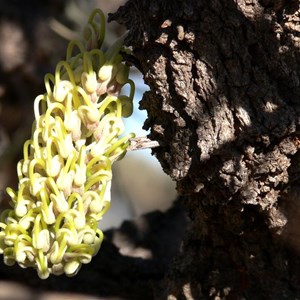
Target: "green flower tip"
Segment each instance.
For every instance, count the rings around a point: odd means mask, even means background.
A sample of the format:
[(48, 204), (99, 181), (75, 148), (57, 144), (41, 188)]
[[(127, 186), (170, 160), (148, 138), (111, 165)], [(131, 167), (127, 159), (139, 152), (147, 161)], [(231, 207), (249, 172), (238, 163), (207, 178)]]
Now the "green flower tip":
[[(98, 9), (92, 13), (84, 32), (83, 41), (73, 41), (68, 45), (66, 60), (58, 63), (54, 75), (49, 74), (45, 76), (46, 93), (37, 97), (34, 104), (35, 119), (32, 136), (24, 145), (24, 157), (17, 165), (19, 183), (17, 192), (8, 187), (7, 192), (11, 198), (11, 207), (2, 213), (0, 223), (0, 253), (3, 254), (5, 264), (10, 265), (17, 263), (23, 268), (32, 267), (36, 269), (39, 277), (46, 280), (50, 274), (74, 276), (83, 264), (87, 264), (98, 251), (103, 239), (103, 233), (98, 228), (98, 223), (109, 207), (112, 173), (111, 164), (125, 155), (129, 140), (134, 134), (120, 137), (124, 131), (123, 117), (128, 117), (132, 113), (134, 89), (134, 83), (128, 79), (129, 67), (123, 63), (119, 53), (122, 46), (122, 40), (118, 41), (105, 53), (100, 49), (104, 39), (105, 21), (102, 11)], [(120, 95), (121, 89), (126, 84), (130, 85), (130, 95)]]

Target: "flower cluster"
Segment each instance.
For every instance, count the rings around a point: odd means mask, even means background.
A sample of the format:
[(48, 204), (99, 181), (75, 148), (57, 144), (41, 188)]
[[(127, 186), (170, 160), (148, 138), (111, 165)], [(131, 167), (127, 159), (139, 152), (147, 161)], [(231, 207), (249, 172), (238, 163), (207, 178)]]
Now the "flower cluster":
[[(98, 222), (109, 207), (112, 174), (111, 165), (124, 154), (133, 134), (121, 137), (124, 131), (122, 117), (131, 116), (134, 85), (128, 77), (129, 67), (123, 63), (120, 53), (123, 41), (119, 40), (105, 52), (100, 50), (105, 34), (105, 19), (102, 11), (97, 9), (92, 14), (84, 31), (83, 41), (73, 41), (68, 45), (66, 60), (58, 63), (54, 75), (48, 73), (45, 77), (46, 93), (37, 97), (34, 104), (35, 119), (31, 139), (24, 143), (24, 158), (18, 164), (17, 169), (19, 180), (18, 190), (6, 189), (11, 198), (11, 208), (4, 211), (1, 216), (0, 230), (0, 251), (3, 255), (5, 264), (10, 265), (17, 263), (23, 268), (32, 267), (36, 269), (40, 278), (45, 279), (52, 273), (56, 275), (65, 274), (69, 276), (75, 275), (83, 264), (89, 263), (100, 247), (104, 235), (98, 228)], [(131, 87), (129, 95), (120, 95), (122, 87), (127, 84)]]

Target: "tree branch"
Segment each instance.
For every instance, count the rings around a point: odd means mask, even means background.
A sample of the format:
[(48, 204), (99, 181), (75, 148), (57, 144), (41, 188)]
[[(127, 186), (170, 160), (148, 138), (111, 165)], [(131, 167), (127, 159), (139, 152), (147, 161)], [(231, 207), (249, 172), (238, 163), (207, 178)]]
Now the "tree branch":
[(127, 147), (127, 151), (132, 151), (146, 149), (155, 148), (160, 146), (159, 142), (152, 140), (146, 137), (138, 137), (130, 139), (130, 144), (128, 148)]

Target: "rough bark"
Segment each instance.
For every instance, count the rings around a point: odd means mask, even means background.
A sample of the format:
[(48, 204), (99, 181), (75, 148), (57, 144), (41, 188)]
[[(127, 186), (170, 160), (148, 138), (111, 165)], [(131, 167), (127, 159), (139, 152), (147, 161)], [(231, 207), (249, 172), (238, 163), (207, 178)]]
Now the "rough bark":
[(184, 243), (161, 287), (156, 290), (156, 299), (295, 299), (300, 296), (299, 252), (300, 248), (299, 219), (299, 155), (300, 43), (300, 16), (299, 1), (217, 0), (172, 0), (130, 0), (110, 18), (128, 27), (127, 44), (133, 48), (132, 61), (142, 72), (151, 90), (145, 93), (140, 104), (149, 113), (144, 127), (151, 130), (150, 138), (160, 142), (160, 147), (153, 151), (164, 169), (177, 183), (177, 188), (191, 220), (191, 225), (185, 236)]

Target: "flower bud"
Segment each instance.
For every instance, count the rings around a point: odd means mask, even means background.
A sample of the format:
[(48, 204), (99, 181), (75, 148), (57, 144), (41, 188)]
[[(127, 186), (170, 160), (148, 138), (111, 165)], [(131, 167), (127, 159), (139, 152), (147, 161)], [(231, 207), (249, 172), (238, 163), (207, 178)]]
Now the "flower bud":
[(39, 232), (37, 237), (36, 238), (36, 249), (41, 249), (44, 253), (48, 251), (50, 247), (50, 235), (48, 230), (46, 229), (44, 229)]
[(71, 262), (67, 262), (64, 266), (64, 271), (67, 276), (72, 277), (70, 276), (75, 276), (78, 272), (81, 266), (81, 263), (77, 261), (69, 261)]
[(67, 95), (73, 87), (72, 83), (70, 81), (64, 80), (62, 81), (61, 81), (54, 86), (53, 95), (54, 99), (59, 102), (63, 102), (65, 99)]
[(122, 95), (118, 97), (121, 101), (122, 105), (122, 116), (125, 117), (129, 117), (133, 112), (133, 105), (132, 98), (131, 100), (128, 96)]
[(57, 155), (55, 155), (52, 159), (51, 157), (46, 160), (46, 171), (48, 175), (48, 176), (53, 177), (57, 177), (60, 172), (64, 164), (64, 160), (61, 156)]
[(56, 264), (52, 265), (51, 271), (54, 275), (58, 276), (63, 274), (64, 272), (64, 265), (61, 263)]
[(17, 203), (15, 207), (15, 211), (17, 216), (20, 217), (22, 217), (26, 215), (28, 210), (27, 209), (26, 202), (27, 202), (28, 205), (29, 201), (21, 201), (22, 202)]
[(96, 91), (97, 87), (97, 81), (96, 74), (97, 73), (93, 72), (90, 74), (86, 72), (83, 72), (81, 76), (81, 80), (82, 86), (87, 93), (90, 94), (91, 94)]
[(111, 65), (105, 65), (103, 66), (102, 66), (98, 72), (98, 75), (99, 79), (101, 82), (105, 81), (110, 80), (112, 76), (113, 66)]
[(123, 85), (127, 82), (129, 75), (129, 66), (128, 66), (124, 64), (119, 64), (116, 76), (116, 80), (119, 84)]

